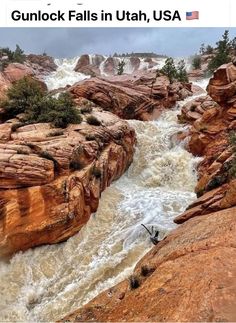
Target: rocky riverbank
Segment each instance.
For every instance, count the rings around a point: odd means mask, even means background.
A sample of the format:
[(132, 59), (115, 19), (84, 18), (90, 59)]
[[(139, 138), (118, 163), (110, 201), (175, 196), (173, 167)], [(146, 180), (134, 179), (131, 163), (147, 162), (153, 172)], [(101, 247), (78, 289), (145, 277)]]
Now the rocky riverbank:
[[(192, 95), (191, 85), (178, 82), (170, 83), (167, 77), (162, 76), (158, 77), (153, 71), (146, 74), (144, 72), (131, 76), (124, 75), (119, 77), (93, 78), (78, 83), (66, 89), (73, 95), (78, 110), (83, 114), (82, 124), (71, 125), (65, 129), (56, 128), (46, 123), (23, 125), (21, 121), (22, 116), (0, 123), (0, 165), (1, 173), (0, 194), (1, 216), (0, 229), (2, 233), (0, 240), (0, 255), (9, 255), (18, 251), (44, 244), (56, 243), (65, 240), (75, 234), (88, 221), (90, 214), (96, 211), (101, 193), (112, 181), (120, 177), (127, 169), (132, 161), (135, 143), (135, 132), (127, 122), (118, 118), (132, 118), (144, 120), (152, 119), (156, 113), (160, 114), (164, 109), (173, 107), (177, 101)], [(46, 90), (46, 86), (41, 78), (42, 74), (53, 70), (54, 66), (49, 58), (44, 56), (29, 55), (26, 64), (13, 63), (8, 65), (1, 74), (3, 82), (1, 89), (2, 97), (6, 95), (7, 91), (15, 82), (24, 77), (37, 79), (41, 86)], [(5, 113), (2, 109), (2, 121)], [(86, 121), (92, 118), (91, 124)]]
[(90, 125), (85, 121), (78, 125), (72, 125), (65, 129), (52, 128), (49, 124), (35, 124), (19, 127), (15, 132), (11, 123), (0, 125), (0, 129), (6, 136), (6, 127), (8, 127), (8, 134), (4, 141), (1, 135), (0, 154), (1, 181), (0, 188), (1, 214), (0, 231), (1, 229), (0, 250), (1, 255), (11, 254), (17, 251), (43, 244), (63, 241), (77, 232), (87, 221), (91, 213), (96, 211), (101, 193), (114, 180), (121, 176), (129, 166), (132, 161), (134, 151), (135, 137), (134, 130), (125, 122), (110, 113), (94, 107), (92, 114), (102, 125)]
[(185, 105), (179, 118), (181, 122), (188, 122), (191, 126), (188, 135), (190, 140), (187, 148), (196, 155), (203, 156), (203, 160), (199, 166), (199, 181), (195, 190), (200, 197), (189, 207), (185, 213), (177, 217), (175, 221), (182, 224), (156, 246), (136, 265), (134, 273), (131, 277), (99, 295), (82, 308), (65, 317), (62, 321), (134, 321), (236, 321), (235, 303), (236, 293), (235, 233), (236, 235), (235, 214), (236, 210), (234, 165), (235, 159), (229, 139), (230, 131), (235, 131), (236, 73), (236, 67), (231, 63), (219, 68), (209, 82), (208, 91), (209, 97), (202, 97)]

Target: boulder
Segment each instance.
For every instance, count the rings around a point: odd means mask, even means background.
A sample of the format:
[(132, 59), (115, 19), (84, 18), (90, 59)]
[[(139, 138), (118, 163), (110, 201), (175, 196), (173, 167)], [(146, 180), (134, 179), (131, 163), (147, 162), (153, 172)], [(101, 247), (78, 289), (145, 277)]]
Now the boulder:
[(173, 107), (177, 100), (181, 100), (191, 94), (191, 86), (177, 82), (172, 84), (170, 84), (166, 76), (156, 77), (155, 72), (143, 73), (145, 72), (138, 72), (137, 74), (98, 78), (93, 78), (74, 84), (69, 90), (75, 98), (83, 97), (90, 100), (104, 109), (104, 110), (108, 110), (122, 118), (131, 119), (147, 120), (151, 119), (155, 110), (162, 111), (163, 109)]
[(116, 63), (114, 58), (112, 57), (108, 57), (105, 61), (103, 67), (103, 72), (107, 75), (115, 75), (116, 73)]
[(65, 129), (56, 129), (47, 124), (33, 124), (20, 127), (10, 134), (10, 139), (0, 144), (0, 230), (1, 234), (0, 241), (0, 256), (4, 256), (39, 245), (56, 243), (65, 240), (76, 233), (88, 221), (90, 214), (96, 211), (101, 193), (114, 180), (120, 177), (127, 169), (132, 161), (135, 141), (135, 131), (125, 122), (108, 112), (104, 112), (97, 108), (93, 108), (92, 115), (101, 121), (101, 126), (90, 125), (85, 122), (77, 125), (71, 125)]
[(134, 70), (135, 71), (139, 69), (140, 65), (140, 59), (138, 57), (132, 56), (130, 58), (130, 63)]
[(28, 67), (23, 64), (15, 63), (10, 63), (4, 70), (4, 75), (9, 82), (12, 83), (13, 83), (21, 79), (26, 76), (34, 76), (34, 73), (32, 69)]
[(40, 55), (31, 54), (27, 55), (26, 65), (33, 69), (35, 75), (40, 78), (49, 74), (57, 70), (57, 66), (54, 61), (54, 58), (50, 56), (46, 55)]
[(74, 70), (77, 72), (82, 72), (80, 71), (81, 69), (82, 68), (83, 68), (89, 65), (90, 64), (90, 60), (89, 55), (85, 54), (81, 56), (78, 61)]

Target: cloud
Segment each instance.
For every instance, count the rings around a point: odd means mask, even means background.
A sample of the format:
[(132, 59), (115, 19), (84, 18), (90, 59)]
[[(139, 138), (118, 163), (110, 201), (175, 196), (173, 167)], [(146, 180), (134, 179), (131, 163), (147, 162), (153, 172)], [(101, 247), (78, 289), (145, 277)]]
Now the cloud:
[[(45, 51), (49, 54), (55, 57), (71, 57), (87, 53), (113, 54), (115, 52), (141, 52), (145, 51), (150, 52), (152, 51), (161, 54), (166, 54), (172, 56), (187, 56), (193, 54), (199, 50), (201, 43), (210, 44), (214, 45), (216, 41), (220, 38), (225, 29), (221, 28), (16, 28), (0, 28), (0, 47), (8, 46), (13, 49), (17, 43), (28, 53), (41, 53)], [(236, 37), (236, 28), (230, 28), (231, 37)]]

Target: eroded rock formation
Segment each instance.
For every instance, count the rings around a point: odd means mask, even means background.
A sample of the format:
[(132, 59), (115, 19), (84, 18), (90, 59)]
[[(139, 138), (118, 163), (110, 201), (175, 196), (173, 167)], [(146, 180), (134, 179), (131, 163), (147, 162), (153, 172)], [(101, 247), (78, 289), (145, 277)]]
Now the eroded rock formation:
[(102, 322), (164, 322), (183, 322), (236, 321), (235, 303), (236, 291), (235, 285), (236, 281), (236, 255), (235, 244), (236, 226), (235, 217), (236, 207), (191, 219), (175, 230), (149, 252), (136, 266), (133, 277), (138, 281), (138, 288), (132, 288), (128, 279), (102, 293), (84, 307), (65, 317), (62, 321), (68, 322), (89, 322), (93, 321)]
[(91, 56), (91, 60), (89, 56), (90, 55), (84, 54), (79, 59), (76, 65), (75, 70), (77, 72), (84, 73), (82, 74), (93, 76), (91, 77), (100, 76), (100, 68), (99, 70), (100, 65), (105, 58), (101, 55), (95, 55)]
[(135, 135), (134, 130), (125, 122), (108, 112), (93, 108), (92, 114), (101, 121), (101, 126), (93, 126), (84, 122), (78, 125), (72, 125), (65, 129), (54, 129), (48, 124), (34, 124), (21, 127), (14, 131), (10, 122), (0, 125), (5, 136), (1, 135), (0, 152), (0, 249), (0, 255), (6, 255), (38, 245), (55, 243), (66, 239), (76, 233), (87, 221), (91, 213), (96, 211), (101, 193), (112, 181), (122, 175), (131, 163), (134, 151)]
[(235, 246), (236, 224), (235, 220), (236, 208), (236, 171), (231, 172), (235, 164), (235, 151), (229, 141), (229, 132), (236, 129), (235, 113), (236, 91), (236, 67), (232, 64), (227, 64), (218, 69), (209, 83), (208, 90), (209, 95), (190, 102), (185, 105), (179, 118), (183, 122), (188, 122), (191, 126), (187, 134), (190, 138), (189, 148), (194, 154), (204, 156), (199, 168), (199, 180), (196, 190), (201, 197), (191, 204), (185, 212), (176, 218), (174, 222), (182, 224), (157, 245), (145, 256), (138, 263), (131, 278), (124, 281), (102, 293), (80, 309), (62, 319), (75, 322), (93, 321), (108, 322), (123, 321), (130, 322), (190, 321), (236, 321), (236, 275)]
[(155, 72), (142, 73), (144, 72), (130, 75), (115, 76), (104, 78), (94, 78), (77, 83), (69, 89), (75, 99), (82, 97), (92, 101), (103, 108), (104, 110), (108, 110), (122, 118), (129, 119), (149, 120), (156, 116), (156, 113), (160, 113), (165, 108), (169, 108), (174, 106), (177, 100), (181, 100), (192, 94), (191, 93), (191, 85), (177, 82), (170, 84), (168, 79), (164, 76), (156, 77)]
[(47, 88), (46, 84), (41, 80), (41, 76), (43, 76), (39, 73), (37, 74), (34, 69), (27, 64), (14, 63), (10, 63), (4, 70), (4, 71), (0, 72), (0, 99), (2, 99), (6, 98), (6, 93), (7, 91), (13, 83), (25, 77), (32, 77), (38, 80), (39, 81), (41, 86), (46, 90)]
[(49, 74), (57, 69), (57, 66), (54, 61), (54, 58), (50, 56), (46, 55), (39, 55), (31, 54), (27, 56), (27, 59), (25, 65), (29, 66), (34, 72), (34, 74), (38, 76), (38, 77), (42, 77)]

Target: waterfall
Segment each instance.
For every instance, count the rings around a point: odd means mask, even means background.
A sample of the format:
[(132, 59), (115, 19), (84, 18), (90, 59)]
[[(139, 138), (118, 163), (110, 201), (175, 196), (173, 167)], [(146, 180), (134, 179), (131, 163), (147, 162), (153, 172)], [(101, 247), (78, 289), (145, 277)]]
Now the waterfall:
[[(159, 230), (162, 237), (175, 227), (173, 219), (182, 212), (196, 198), (194, 190), (197, 181), (196, 166), (199, 160), (184, 149), (183, 144), (175, 139), (178, 132), (184, 130), (186, 126), (178, 124), (177, 117), (180, 107), (186, 102), (179, 102), (175, 109), (164, 112), (158, 120), (147, 122), (132, 120), (128, 122), (135, 128), (137, 135), (137, 145), (133, 163), (125, 174), (102, 193), (98, 210), (92, 215), (87, 223), (80, 232), (63, 243), (38, 247), (24, 252), (20, 252), (11, 258), (9, 262), (0, 261), (0, 321), (55, 321), (86, 303), (102, 291), (128, 277), (138, 260), (152, 247), (148, 236), (141, 223)], [(59, 69), (48, 78), (48, 83), (51, 87), (62, 86), (82, 76), (74, 74), (73, 67), (78, 59), (57, 61)]]
[(45, 83), (47, 84), (48, 90), (52, 90), (67, 86), (68, 85), (72, 85), (77, 82), (90, 77), (90, 76), (77, 72), (74, 71), (76, 65), (79, 58), (80, 57), (75, 57), (71, 59), (64, 58), (62, 59), (55, 59), (55, 62), (58, 67), (56, 71), (52, 73), (45, 78)]

